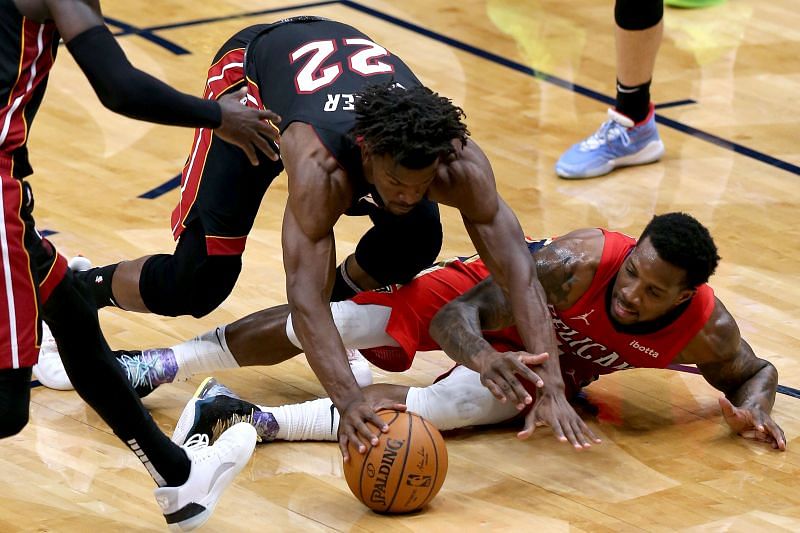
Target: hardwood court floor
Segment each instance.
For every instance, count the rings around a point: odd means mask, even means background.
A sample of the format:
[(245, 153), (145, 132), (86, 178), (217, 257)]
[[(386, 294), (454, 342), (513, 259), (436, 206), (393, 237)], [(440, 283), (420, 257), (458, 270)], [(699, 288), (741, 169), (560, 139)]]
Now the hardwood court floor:
[[(792, 1), (730, 0), (722, 6), (696, 11), (666, 10), (666, 31), (652, 89), (659, 113), (667, 153), (662, 162), (587, 181), (566, 182), (555, 177), (552, 165), (562, 151), (601, 124), (614, 83), (613, 1), (504, 0), (331, 2), (303, 9), (290, 2), (229, 0), (222, 2), (105, 0), (105, 13), (116, 29), (137, 28), (145, 32), (119, 38), (134, 64), (182, 89), (200, 94), (210, 56), (229, 35), (246, 25), (299, 14), (318, 14), (353, 24), (404, 58), (427, 84), (464, 106), (472, 134), (492, 160), (499, 188), (531, 236), (555, 235), (582, 226), (602, 226), (637, 234), (653, 213), (684, 209), (710, 227), (724, 260), (711, 283), (756, 352), (776, 364), (782, 385), (800, 389), (800, 297), (798, 207), (800, 203), (800, 122), (800, 15)], [(557, 442), (546, 427), (526, 441), (515, 440), (513, 428), (461, 431), (449, 436), (450, 470), (442, 491), (424, 514), (390, 518), (370, 513), (351, 496), (343, 480), (338, 448), (332, 443), (277, 443), (261, 446), (218, 507), (206, 531), (467, 531), (800, 530), (798, 398), (779, 393), (773, 415), (786, 432), (789, 450), (783, 454), (731, 435), (718, 412), (717, 392), (696, 375), (666, 371), (634, 370), (603, 378), (586, 390), (599, 415), (585, 417), (604, 443), (580, 454)], [(31, 139), (38, 227), (59, 232), (51, 238), (69, 256), (80, 252), (99, 264), (173, 249), (168, 219), (178, 194), (174, 189), (151, 200), (138, 197), (176, 176), (187, 154), (192, 132), (139, 123), (112, 115), (100, 106), (69, 54), (62, 50)], [(0, 531), (148, 531), (165, 526), (151, 494), (152, 482), (136, 459), (74, 393), (34, 389), (30, 426), (16, 437), (0, 442)], [(286, 299), (278, 238), (287, 184), (282, 176), (271, 187), (248, 245), (241, 281), (224, 306), (200, 321), (102, 311), (102, 321), (111, 344), (121, 348), (168, 345)], [(268, 405), (307, 400), (325, 394), (303, 358), (279, 366), (228, 371), (218, 376), (249, 399)], [(203, 376), (164, 387), (145, 400), (161, 428), (170, 434), (184, 403)], [(389, 376), (376, 371), (376, 379), (423, 386), (450, 364), (441, 353), (421, 354), (409, 373)], [(443, 257), (471, 251), (471, 245), (456, 213), (444, 207), (445, 238)], [(366, 222), (347, 218), (336, 229), (340, 257), (352, 251)]]

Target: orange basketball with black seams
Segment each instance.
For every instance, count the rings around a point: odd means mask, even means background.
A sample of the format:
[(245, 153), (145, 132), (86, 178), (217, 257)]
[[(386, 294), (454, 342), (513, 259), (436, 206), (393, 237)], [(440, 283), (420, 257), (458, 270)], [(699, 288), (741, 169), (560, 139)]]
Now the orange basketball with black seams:
[(350, 462), (344, 463), (345, 479), (354, 495), (373, 511), (381, 513), (406, 513), (416, 511), (428, 504), (439, 491), (446, 476), (448, 464), (447, 451), (443, 438), (434, 425), (415, 414), (382, 409), (378, 414), (389, 426), (389, 433), (380, 433), (379, 444), (369, 448), (365, 454), (360, 454), (353, 445), (349, 445)]

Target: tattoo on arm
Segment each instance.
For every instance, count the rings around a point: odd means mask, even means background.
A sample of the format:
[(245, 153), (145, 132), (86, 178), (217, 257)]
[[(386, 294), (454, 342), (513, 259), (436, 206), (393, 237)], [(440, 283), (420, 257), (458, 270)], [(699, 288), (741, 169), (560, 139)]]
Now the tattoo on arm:
[(544, 289), (549, 303), (557, 307), (566, 304), (575, 281), (575, 270), (578, 264), (573, 253), (566, 249), (553, 247), (544, 247), (536, 256), (536, 262), (538, 277)]
[(492, 348), (483, 337), (482, 330), (500, 329), (514, 324), (510, 305), (499, 286), (488, 278), (463, 295), (442, 307), (431, 322), (430, 329), (431, 336), (452, 359), (474, 369), (471, 362), (480, 352)]

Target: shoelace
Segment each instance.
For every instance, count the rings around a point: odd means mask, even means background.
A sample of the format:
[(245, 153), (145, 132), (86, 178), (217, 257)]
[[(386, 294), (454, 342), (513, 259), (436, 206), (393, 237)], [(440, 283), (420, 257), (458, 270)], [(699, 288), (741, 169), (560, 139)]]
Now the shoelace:
[(142, 355), (130, 356), (123, 354), (119, 359), (119, 363), (125, 370), (129, 380), (134, 388), (146, 385), (152, 388), (153, 384), (152, 378), (150, 371), (158, 372), (156, 365), (161, 361), (156, 356), (145, 361)]
[(613, 120), (606, 120), (597, 131), (581, 143), (581, 149), (586, 151), (590, 150), (594, 150), (603, 145), (619, 137), (625, 147), (630, 144), (630, 138), (626, 128)]
[(183, 445), (183, 447), (196, 451), (209, 446), (209, 439), (207, 434), (201, 433), (196, 433), (187, 439)]

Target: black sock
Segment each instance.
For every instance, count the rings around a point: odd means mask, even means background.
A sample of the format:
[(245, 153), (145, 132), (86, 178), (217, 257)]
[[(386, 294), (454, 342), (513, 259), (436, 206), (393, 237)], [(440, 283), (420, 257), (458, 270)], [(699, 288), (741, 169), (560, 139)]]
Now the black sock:
[(22, 430), (28, 422), (31, 384), (31, 367), (17, 368), (0, 369), (0, 438), (8, 437), (16, 434)]
[(352, 297), (359, 292), (361, 292), (347, 274), (346, 269), (346, 260), (336, 268), (336, 272), (335, 281), (331, 297), (331, 302), (343, 301)]
[(175, 486), (182, 485), (188, 478), (191, 464), (184, 450), (170, 441), (160, 430), (142, 404), (102, 335), (92, 299), (82, 284), (75, 284), (72, 271), (68, 273), (53, 291), (44, 306), (44, 316), (56, 340), (65, 369), (79, 395), (96, 411), (115, 433), (137, 456), (157, 483), (161, 485)]
[(78, 282), (82, 283), (92, 296), (97, 310), (110, 305), (118, 307), (113, 297), (112, 288), (112, 281), (115, 271), (119, 264), (118, 263), (101, 267), (97, 267), (75, 273), (75, 277)]
[(643, 121), (647, 116), (649, 112), (650, 96), (650, 81), (640, 85), (631, 87), (623, 85), (617, 79), (616, 110), (630, 118), (636, 123)]

